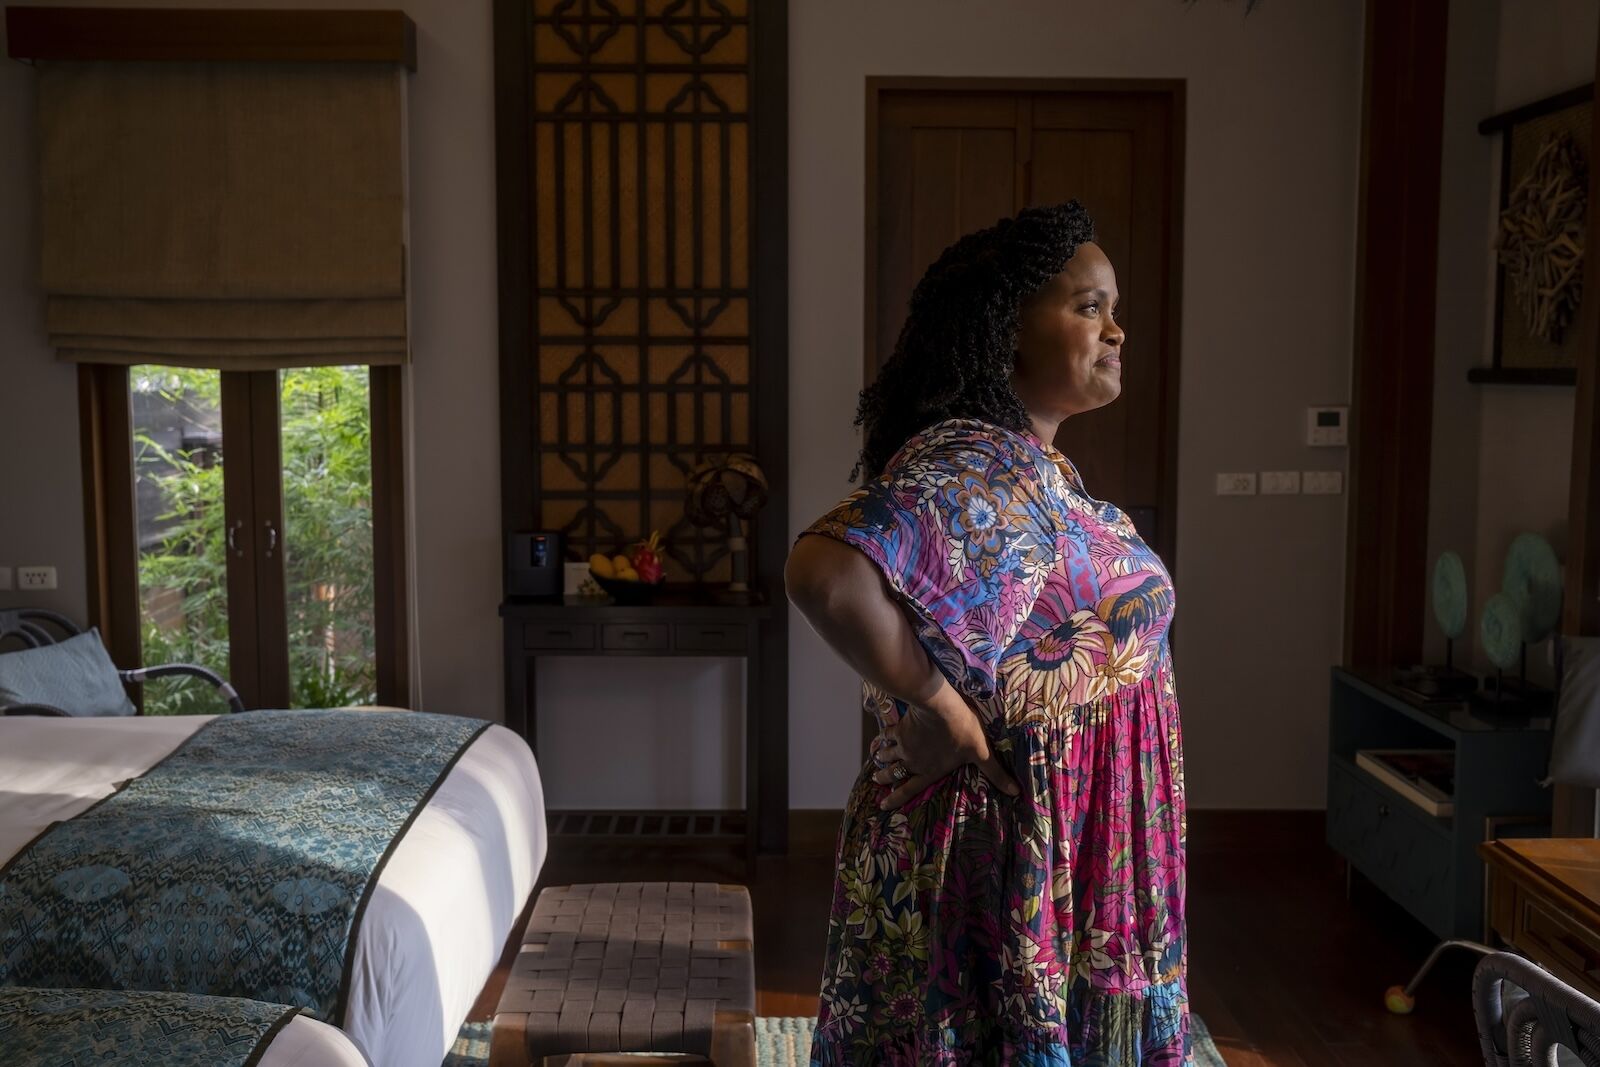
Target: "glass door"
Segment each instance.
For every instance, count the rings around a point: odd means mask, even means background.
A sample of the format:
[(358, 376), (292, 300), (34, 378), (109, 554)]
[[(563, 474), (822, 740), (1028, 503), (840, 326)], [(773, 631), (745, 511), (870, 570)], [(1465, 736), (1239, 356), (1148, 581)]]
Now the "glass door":
[[(190, 662), (208, 667), (230, 679), (248, 707), (334, 707), (379, 701), (378, 592), (386, 580), (375, 574), (372, 371), (362, 366), (238, 372), (139, 365), (129, 373), (140, 627), (144, 663)], [(186, 714), (220, 710), (208, 686), (165, 682), (145, 689), (146, 714)], [(382, 466), (398, 478), (399, 464)]]
[[(220, 371), (150, 366), (132, 367), (129, 379), (133, 441), (135, 534), (137, 547), (140, 632), (145, 664), (180, 662), (199, 664), (226, 676), (231, 674)], [(146, 714), (180, 714), (218, 711), (216, 696), (202, 683), (172, 681), (147, 688), (143, 705)]]
[(371, 393), (368, 367), (349, 366), (296, 369), (280, 372), (279, 385), (287, 609), (289, 690), (292, 707), (326, 707), (376, 703), (375, 594)]

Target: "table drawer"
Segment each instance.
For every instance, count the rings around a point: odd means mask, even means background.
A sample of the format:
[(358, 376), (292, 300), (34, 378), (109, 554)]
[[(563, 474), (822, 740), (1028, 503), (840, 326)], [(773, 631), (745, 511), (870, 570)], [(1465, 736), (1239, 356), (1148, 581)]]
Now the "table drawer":
[(1428, 817), (1344, 763), (1336, 760), (1330, 765), (1328, 823), (1328, 841), (1385, 892), (1436, 932), (1450, 927), (1453, 918), (1454, 896), (1454, 867), (1451, 838), (1426, 822)]
[(679, 650), (712, 652), (723, 651), (732, 653), (743, 652), (747, 646), (747, 631), (745, 626), (737, 624), (709, 623), (688, 623), (674, 625), (674, 647)]
[(586, 650), (595, 648), (595, 628), (592, 623), (570, 622), (535, 622), (524, 624), (524, 647), (528, 649), (553, 650), (569, 649), (576, 650)]
[(1559, 913), (1552, 903), (1539, 900), (1530, 894), (1519, 891), (1517, 895), (1517, 929), (1512, 942), (1537, 961), (1546, 965), (1570, 982), (1592, 990), (1600, 980), (1600, 934)]
[(667, 651), (670, 646), (670, 627), (664, 623), (605, 623), (602, 628), (602, 648), (609, 650), (650, 651)]

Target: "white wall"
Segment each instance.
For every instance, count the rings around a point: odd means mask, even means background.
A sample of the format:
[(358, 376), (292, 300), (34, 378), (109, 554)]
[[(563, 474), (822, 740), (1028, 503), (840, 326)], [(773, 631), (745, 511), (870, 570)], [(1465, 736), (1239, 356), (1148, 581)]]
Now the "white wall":
[(58, 590), (25, 595), (0, 590), (0, 605), (25, 604), (53, 609), (82, 619), (87, 601), (77, 409), (77, 375), (74, 368), (53, 362), (44, 341), (43, 305), (38, 290), (39, 228), (35, 187), (37, 172), (32, 69), (24, 64), (0, 59), (0, 186), (0, 327), (0, 567), (54, 565), (58, 572)]
[[(1189, 81), (1183, 291), (1176, 652), (1191, 804), (1201, 807), (1316, 808), (1324, 803), (1328, 667), (1340, 658), (1345, 497), (1218, 498), (1212, 494), (1216, 471), (1344, 468), (1344, 452), (1303, 447), (1304, 406), (1348, 400), (1362, 63), (1362, 4), (1270, 0), (1245, 19), (1241, 4), (1205, 0), (1191, 7), (1168, 0), (1000, 0), (980, 5), (958, 0), (796, 0), (791, 5), (791, 515), (797, 531), (845, 492), (857, 438), (850, 428), (863, 353), (864, 78), (869, 75), (1185, 78)], [(791, 797), (795, 807), (839, 807), (855, 773), (859, 708), (851, 675), (796, 616), (791, 627)]]
[[(491, 37), (487, 1), (413, 0), (404, 6), (418, 25), (419, 72), (411, 79), (412, 260), (414, 265), (414, 435), (418, 629), (415, 635), (422, 705), (435, 710), (500, 718), (502, 701), (497, 606), (500, 592), (497, 350)], [(82, 618), (86, 605), (75, 370), (54, 362), (45, 341), (39, 289), (33, 71), (25, 64), (3, 60), (0, 70), (0, 234), (0, 447), (0, 565), (54, 563), (62, 581), (59, 592), (30, 599)], [(257, 0), (174, 0), (170, 7), (259, 7)], [(395, 6), (385, 0), (339, 0), (338, 8)], [(93, 0), (97, 6), (138, 6), (136, 0)], [(24, 602), (19, 594), (0, 593), (0, 602)]]
[[(411, 371), (416, 626), (414, 632), (415, 706), (431, 710), (503, 719), (503, 682), (498, 604), (501, 594), (492, 33), (489, 0), (409, 0), (404, 7), (418, 27), (418, 70), (409, 81), (414, 366)], [(45, 342), (38, 284), (32, 69), (6, 60), (0, 71), (0, 234), (0, 423), (0, 565), (53, 563), (62, 585), (54, 594), (0, 593), (0, 604), (30, 602), (84, 617), (86, 601), (74, 369), (54, 362)], [(607, 662), (566, 659), (545, 663), (540, 672), (540, 731), (548, 799), (555, 805), (736, 807), (742, 804), (742, 672), (737, 660)], [(261, 7), (259, 0), (173, 0), (169, 7)], [(329, 8), (391, 8), (391, 0), (339, 0)], [(139, 6), (141, 0), (67, 0), (104, 6)]]
[[(1360, 4), (1273, 0), (1245, 18), (1238, 2), (998, 0), (980, 6), (960, 0), (791, 0), (791, 511), (797, 528), (844, 493), (856, 443), (850, 425), (861, 362), (864, 77), (870, 74), (1184, 78), (1188, 80), (1177, 644), (1192, 803), (1212, 807), (1315, 807), (1322, 804), (1327, 666), (1340, 656), (1344, 498), (1215, 498), (1210, 491), (1215, 471), (1343, 467), (1343, 454), (1300, 445), (1304, 405), (1345, 401), (1348, 389), (1362, 41)], [(500, 717), (500, 654), (491, 34), (486, 0), (414, 0), (405, 7), (419, 26), (419, 70), (412, 80), (416, 584), (421, 705), (431, 709)], [(555, 659), (540, 673), (541, 727), (552, 804), (734, 804), (737, 800), (738, 666), (722, 661), (607, 665)], [(37, 305), (30, 69), (6, 62), (0, 72), (0, 189), (6, 243), (0, 253), (0, 468), (0, 564), (56, 562), (64, 587), (51, 603), (80, 616), (85, 608), (74, 374), (48, 358)], [(795, 618), (791, 670), (791, 804), (801, 808), (840, 807), (856, 770), (856, 684)], [(188, 0), (187, 6), (259, 6), (259, 0)], [(386, 0), (340, 0), (338, 7), (390, 7)]]
[[(1466, 562), (1473, 601), (1467, 641), (1468, 664), (1481, 672), (1492, 669), (1474, 640), (1482, 603), (1500, 587), (1505, 552), (1515, 535), (1532, 530), (1550, 538), (1558, 552), (1565, 552), (1574, 395), (1571, 387), (1469, 385), (1466, 370), (1491, 362), (1494, 288), (1493, 251), (1499, 199), (1500, 138), (1480, 136), (1475, 127), (1483, 118), (1592, 81), (1600, 5), (1596, 0), (1500, 0), (1499, 4), (1454, 5), (1451, 10), (1442, 177), (1434, 432), (1429, 537), (1430, 563), (1446, 547), (1460, 551)], [(1551, 681), (1546, 647), (1530, 652), (1530, 675), (1541, 681)], [(1443, 642), (1430, 611), (1426, 616), (1429, 654), (1440, 656)]]

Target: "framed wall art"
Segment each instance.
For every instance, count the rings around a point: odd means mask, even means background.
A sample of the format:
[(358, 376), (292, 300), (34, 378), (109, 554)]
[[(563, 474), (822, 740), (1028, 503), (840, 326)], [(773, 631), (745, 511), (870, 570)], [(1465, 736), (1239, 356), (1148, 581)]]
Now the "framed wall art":
[(1579, 309), (1581, 300), (1594, 89), (1592, 83), (1483, 120), (1478, 131), (1501, 136), (1500, 194), (1492, 253), (1496, 259), (1495, 312), (1491, 366), (1472, 369), (1469, 379), (1483, 383), (1573, 385), (1576, 380)]

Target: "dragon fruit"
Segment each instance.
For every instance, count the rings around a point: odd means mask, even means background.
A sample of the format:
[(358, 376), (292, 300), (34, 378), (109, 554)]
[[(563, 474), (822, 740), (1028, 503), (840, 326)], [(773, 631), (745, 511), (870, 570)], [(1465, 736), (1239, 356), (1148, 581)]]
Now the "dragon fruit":
[(631, 561), (640, 581), (647, 584), (655, 584), (660, 582), (664, 577), (663, 565), (659, 554), (660, 546), (659, 532), (653, 531), (649, 539), (636, 546), (631, 557)]

